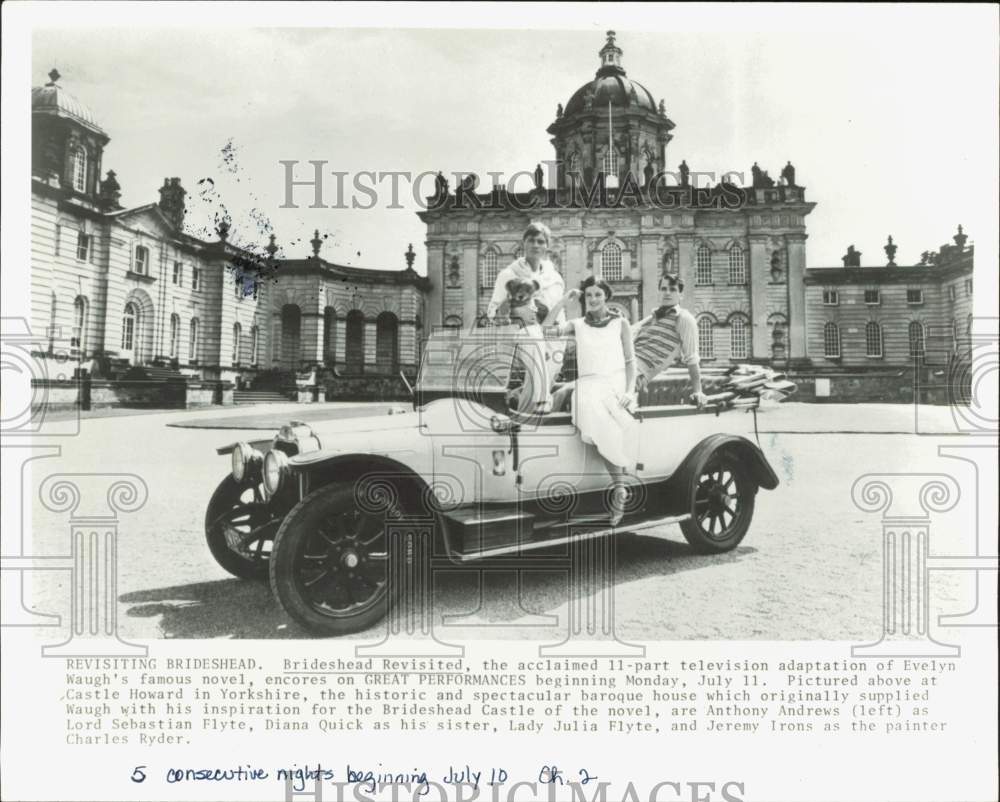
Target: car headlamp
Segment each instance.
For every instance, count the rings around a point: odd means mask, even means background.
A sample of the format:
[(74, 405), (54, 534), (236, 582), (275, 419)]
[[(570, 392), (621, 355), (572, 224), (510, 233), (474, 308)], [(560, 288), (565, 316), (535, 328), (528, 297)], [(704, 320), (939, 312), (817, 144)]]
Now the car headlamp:
[(277, 450), (270, 450), (264, 458), (262, 479), (265, 491), (270, 495), (274, 495), (281, 489), (289, 462), (287, 455)]
[(263, 455), (244, 441), (236, 444), (231, 454), (233, 479), (237, 482), (241, 483), (259, 469), (263, 461)]

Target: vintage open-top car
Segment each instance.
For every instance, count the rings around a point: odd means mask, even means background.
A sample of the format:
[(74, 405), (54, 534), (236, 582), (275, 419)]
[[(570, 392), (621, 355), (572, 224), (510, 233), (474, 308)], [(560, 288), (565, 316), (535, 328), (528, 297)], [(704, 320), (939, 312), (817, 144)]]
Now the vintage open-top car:
[(758, 488), (775, 489), (779, 480), (752, 438), (761, 399), (780, 400), (795, 387), (764, 368), (742, 366), (715, 378), (722, 390), (706, 406), (638, 405), (630, 445), (635, 463), (623, 520), (613, 528), (608, 521), (610, 478), (595, 448), (583, 443), (567, 411), (522, 416), (507, 409), (526, 335), (513, 328), (499, 327), (462, 333), (445, 331), (432, 334), (425, 346), (412, 411), (400, 408), (397, 414), (326, 421), (308, 426), (292, 420), (267, 440), (236, 443), (217, 450), (231, 456), (231, 470), (216, 489), (206, 512), (206, 537), (213, 556), (228, 572), (243, 578), (269, 578), (273, 593), (290, 616), (308, 629), (325, 634), (347, 634), (373, 626), (395, 601), (402, 571), (421, 573), (426, 559), (459, 563), (520, 554), (582, 539), (676, 524), (696, 551), (716, 553), (734, 549), (749, 529)]

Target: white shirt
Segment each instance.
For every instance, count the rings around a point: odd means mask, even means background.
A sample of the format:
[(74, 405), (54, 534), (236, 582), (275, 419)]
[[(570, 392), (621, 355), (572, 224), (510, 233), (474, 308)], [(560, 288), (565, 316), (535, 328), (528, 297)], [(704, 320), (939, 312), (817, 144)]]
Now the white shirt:
[[(486, 313), (488, 318), (492, 320), (500, 306), (507, 300), (506, 284), (512, 279), (535, 280), (539, 285), (539, 291), (534, 296), (550, 309), (565, 295), (565, 282), (550, 260), (540, 260), (538, 272), (534, 271), (523, 257), (508, 265), (498, 273), (493, 292)], [(556, 322), (563, 322), (566, 314), (561, 309)]]

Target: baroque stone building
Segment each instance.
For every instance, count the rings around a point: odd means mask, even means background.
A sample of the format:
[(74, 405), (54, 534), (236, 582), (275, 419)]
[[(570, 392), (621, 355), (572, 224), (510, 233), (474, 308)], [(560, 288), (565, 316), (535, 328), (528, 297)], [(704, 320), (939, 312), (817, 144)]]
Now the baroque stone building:
[(921, 363), (943, 365), (953, 358), (969, 358), (972, 313), (974, 248), (960, 225), (952, 241), (935, 252), (923, 252), (920, 263), (908, 266), (895, 264), (897, 246), (890, 237), (885, 247), (886, 263), (878, 266), (861, 266), (861, 253), (850, 246), (839, 268), (809, 268), (805, 277), (808, 318), (808, 355), (817, 370), (842, 368), (865, 369)]
[(315, 236), (312, 255), (304, 259), (279, 259), (273, 235), (268, 246), (249, 250), (229, 242), (229, 223), (220, 223), (215, 241), (202, 240), (184, 231), (185, 193), (179, 178), (165, 178), (158, 202), (127, 209), (120, 206), (121, 189), (113, 170), (101, 179), (104, 150), (110, 139), (90, 110), (59, 85), (59, 72), (52, 70), (48, 84), (32, 89), (32, 169), (31, 314), (33, 331), (47, 340), (37, 358), (56, 361), (48, 375), (67, 374), (65, 363), (97, 366), (107, 376), (121, 375), (136, 365), (157, 366), (205, 380), (249, 380), (266, 369), (301, 370), (324, 364), (346, 375), (388, 374), (416, 368), (425, 282), (412, 268), (412, 247), (403, 270), (383, 271), (340, 266), (320, 258), (321, 238)]
[(477, 177), (467, 176), (452, 191), (440, 177), (437, 192), (420, 216), (427, 226), (428, 274), (431, 282), (427, 310), (431, 323), (469, 328), (484, 314), (497, 271), (519, 256), (521, 233), (532, 219), (545, 223), (553, 231), (552, 258), (570, 288), (598, 270), (614, 289), (613, 305), (634, 322), (658, 306), (658, 277), (664, 272), (678, 273), (686, 283), (685, 304), (698, 318), (703, 361), (768, 360), (791, 365), (807, 357), (805, 269), (806, 217), (813, 208), (789, 163), (777, 183), (755, 164), (751, 186), (738, 186), (723, 179), (708, 185), (682, 161), (673, 173), (668, 172), (668, 148), (675, 125), (648, 89), (627, 76), (613, 31), (608, 33), (595, 77), (575, 90), (548, 129), (555, 152), (555, 169), (549, 171), (549, 187), (540, 165), (535, 171), (535, 188), (522, 193), (498, 185), (485, 194), (476, 191)]

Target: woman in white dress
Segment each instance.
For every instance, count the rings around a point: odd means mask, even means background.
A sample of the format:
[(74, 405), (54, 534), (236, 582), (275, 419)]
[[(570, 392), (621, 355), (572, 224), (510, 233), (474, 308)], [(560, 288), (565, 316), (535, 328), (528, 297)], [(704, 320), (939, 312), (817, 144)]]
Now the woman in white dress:
[(627, 409), (632, 397), (626, 392), (635, 382), (635, 367), (630, 326), (624, 318), (608, 309), (607, 302), (613, 296), (610, 287), (603, 281), (591, 276), (582, 283), (581, 290), (570, 290), (549, 314), (554, 317), (565, 303), (579, 297), (582, 291), (585, 312), (584, 316), (570, 320), (558, 327), (559, 335), (573, 335), (576, 343), (578, 376), (575, 385), (572, 407), (572, 419), (584, 442), (595, 446), (612, 477), (611, 524), (617, 525), (623, 516), (627, 492), (624, 485), (624, 477), (632, 462), (626, 450), (627, 431), (635, 421)]

